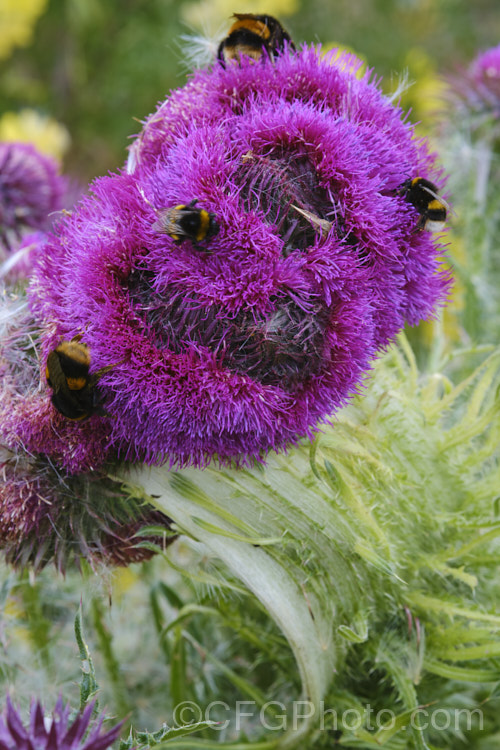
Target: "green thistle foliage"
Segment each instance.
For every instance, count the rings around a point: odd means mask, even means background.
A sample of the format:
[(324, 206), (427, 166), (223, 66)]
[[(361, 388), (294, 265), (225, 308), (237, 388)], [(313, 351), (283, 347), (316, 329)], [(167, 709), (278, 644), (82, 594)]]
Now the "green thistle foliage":
[[(438, 699), (453, 710), (457, 683), (467, 683), (469, 707), (478, 706), (475, 685), (500, 680), (498, 664), (500, 616), (493, 611), (500, 592), (493, 552), (500, 530), (495, 497), (499, 483), (500, 406), (496, 395), (500, 384), (500, 352), (495, 352), (465, 380), (454, 386), (443, 374), (422, 377), (417, 371), (412, 352), (403, 338), (400, 349), (395, 349), (380, 362), (366, 394), (341, 414), (338, 421), (310, 446), (305, 444), (289, 455), (272, 457), (265, 469), (185, 471), (172, 474), (155, 468), (132, 477), (154, 495), (163, 494), (153, 501), (191, 535), (205, 543), (210, 552), (224, 560), (268, 610), (286, 635), (296, 657), (303, 690), (294, 696), (315, 704), (331, 695), (330, 707), (363, 705), (392, 710), (399, 718), (398, 731), (341, 733), (341, 743), (349, 747), (426, 747), (426, 733), (409, 727), (411, 711)], [(315, 732), (318, 713), (297, 732), (284, 733), (283, 747)], [(448, 747), (448, 733), (436, 731), (432, 747)], [(319, 732), (312, 746), (326, 742), (327, 731)]]
[[(500, 681), (497, 552), (499, 536), (500, 350), (492, 354), (469, 376), (455, 385), (443, 374), (420, 375), (404, 338), (400, 344), (379, 361), (366, 391), (311, 445), (307, 442), (286, 456), (274, 456), (265, 468), (170, 472), (156, 468), (126, 478), (149, 489), (155, 502), (189, 534), (165, 554), (167, 569), (161, 557), (133, 569), (135, 588), (113, 595), (113, 608), (105, 612), (111, 588), (95, 591), (95, 575), (88, 570), (84, 608), (92, 614), (84, 628), (100, 686), (99, 702), (120, 717), (132, 710), (132, 727), (154, 733), (163, 723), (176, 728), (175, 706), (193, 700), (202, 712), (192, 720), (230, 722), (225, 732), (206, 725), (193, 738), (165, 737), (170, 747), (245, 746), (246, 740), (272, 747), (300, 746), (309, 750), (332, 747), (455, 750), (462, 737), (473, 750), (488, 750), (500, 728), (496, 707), (495, 683)], [(10, 578), (18, 609), (25, 611), (8, 629), (10, 649), (2, 651), (1, 687), (51, 686), (56, 696), (64, 684), (77, 701), (78, 661), (76, 648), (61, 649), (58, 643), (71, 641), (72, 617), (67, 616), (68, 601), (78, 601), (82, 582), (68, 570), (65, 587), (55, 586), (48, 570), (41, 573), (35, 585)], [(41, 677), (27, 681), (19, 667), (28, 657), (15, 654), (21, 626), (32, 634), (32, 643), (45, 657), (39, 660)], [(418, 707), (450, 717), (449, 729), (417, 731), (409, 725)], [(316, 713), (293, 730), (293, 700), (311, 700)], [(253, 715), (236, 731), (235, 701), (253, 701)], [(265, 729), (258, 713), (270, 700), (283, 703), (264, 710), (268, 726), (280, 727), (282, 713), (288, 721), (281, 731)], [(355, 710), (363, 722), (352, 729), (352, 715), (343, 725), (343, 712)], [(480, 711), (470, 722), (465, 712), (455, 722), (456, 710)], [(394, 712), (394, 726), (386, 713), (378, 724), (374, 719), (381, 710)], [(223, 701), (229, 708), (219, 707), (203, 714), (211, 701)], [(464, 356), (464, 370), (478, 356)]]
[(459, 311), (458, 316), (462, 328), (461, 335), (462, 341), (497, 343), (500, 326), (500, 205), (498, 199), (500, 187), (500, 135), (499, 102), (494, 106), (494, 97), (490, 94), (490, 101), (482, 99), (481, 84), (474, 80), (472, 70), (450, 81), (446, 116), (441, 121), (438, 133), (438, 145), (445, 169), (449, 169), (450, 178), (448, 186), (454, 214), (450, 217), (452, 228), (451, 255), (458, 282)]

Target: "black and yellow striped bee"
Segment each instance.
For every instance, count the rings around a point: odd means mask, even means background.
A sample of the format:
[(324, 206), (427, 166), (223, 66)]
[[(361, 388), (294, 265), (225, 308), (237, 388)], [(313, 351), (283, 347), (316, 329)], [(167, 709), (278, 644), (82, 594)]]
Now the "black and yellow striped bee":
[(216, 235), (220, 228), (214, 213), (195, 207), (197, 200), (193, 200), (187, 205), (182, 204), (159, 212), (158, 220), (153, 227), (156, 231), (167, 234), (177, 243), (181, 243), (183, 240), (188, 239), (195, 243), (199, 243)]
[(88, 347), (77, 337), (69, 341), (65, 339), (53, 350), (48, 355), (46, 367), (46, 375), (47, 383), (53, 391), (51, 399), (53, 405), (62, 415), (72, 420), (83, 420), (96, 413), (100, 415), (104, 413), (99, 404), (99, 398), (95, 389), (95, 385), (100, 375), (110, 368), (105, 368), (98, 373), (90, 375), (89, 371), (90, 363), (90, 353)]
[(413, 205), (420, 215), (417, 225), (417, 230), (442, 231), (447, 217), (447, 204), (437, 193), (438, 187), (425, 178), (417, 177), (403, 183), (398, 193), (404, 196), (407, 201)]
[(243, 54), (257, 60), (261, 59), (264, 52), (271, 58), (276, 54), (283, 51), (287, 42), (290, 49), (295, 49), (291, 38), (278, 21), (273, 17), (268, 15), (240, 14), (232, 15), (236, 20), (230, 28), (227, 36), (219, 45), (217, 56), (220, 62), (224, 64), (233, 60), (238, 60)]

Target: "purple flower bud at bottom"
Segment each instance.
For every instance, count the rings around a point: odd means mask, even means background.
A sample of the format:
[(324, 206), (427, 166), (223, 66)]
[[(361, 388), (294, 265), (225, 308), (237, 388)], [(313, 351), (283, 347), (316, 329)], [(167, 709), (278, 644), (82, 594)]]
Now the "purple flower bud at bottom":
[(8, 696), (4, 717), (0, 717), (0, 747), (4, 750), (18, 750), (22, 748), (37, 750), (105, 750), (118, 739), (123, 722), (118, 723), (111, 729), (106, 732), (102, 731), (103, 717), (91, 724), (91, 719), (94, 708), (94, 703), (90, 703), (70, 724), (69, 719), (70, 709), (68, 704), (64, 706), (61, 698), (59, 698), (50, 718), (46, 717), (40, 703), (33, 701), (31, 707), (29, 724), (25, 726)]

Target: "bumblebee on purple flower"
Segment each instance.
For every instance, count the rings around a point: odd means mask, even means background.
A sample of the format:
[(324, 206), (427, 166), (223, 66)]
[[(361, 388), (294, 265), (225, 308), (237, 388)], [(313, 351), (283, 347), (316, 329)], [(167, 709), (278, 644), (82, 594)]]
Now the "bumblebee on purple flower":
[[(23, 543), (42, 523), (53, 524), (52, 507), (42, 501), (57, 490), (42, 464), (69, 475), (65, 483), (79, 493), (78, 478), (94, 477), (107, 461), (128, 460), (179, 466), (252, 462), (312, 434), (361, 388), (374, 358), (408, 322), (411, 326), (434, 314), (444, 302), (451, 282), (441, 263), (440, 238), (426, 230), (444, 222), (447, 206), (439, 194), (444, 182), (426, 142), (416, 138), (405, 116), (380, 90), (369, 71), (359, 76), (361, 61), (349, 53), (323, 55), (316, 47), (296, 47), (277, 21), (268, 16), (238, 16), (211, 67), (198, 71), (149, 117), (131, 147), (126, 169), (98, 179), (70, 214), (62, 216), (37, 255), (28, 290), (29, 307), (2, 342), (0, 399), (1, 441), (8, 455), (4, 464), (9, 480), (0, 493), (4, 519), (10, 519), (2, 532), (12, 560), (21, 560)], [(129, 551), (131, 533), (140, 521), (127, 507), (120, 545)], [(96, 525), (94, 546), (99, 549), (112, 521)], [(44, 560), (64, 552), (48, 542), (47, 551), (25, 553)], [(100, 481), (111, 517), (116, 489)], [(72, 507), (72, 495), (60, 499), (66, 509)], [(23, 351), (23, 366), (13, 352)], [(15, 461), (20, 451), (30, 459)]]
[[(106, 421), (106, 446), (125, 458), (185, 465), (258, 457), (313, 433), (319, 421), (330, 417), (360, 386), (376, 352), (387, 345), (406, 322), (413, 324), (432, 314), (443, 301), (450, 282), (439, 264), (440, 245), (425, 228), (446, 218), (445, 204), (438, 196), (440, 178), (426, 144), (413, 138), (412, 128), (370, 79), (370, 72), (358, 79), (359, 62), (353, 55), (321, 56), (315, 48), (296, 49), (277, 21), (268, 16), (238, 16), (212, 68), (202, 70), (158, 108), (132, 146), (127, 171), (94, 181), (92, 197), (85, 198), (49, 241), (30, 289), (31, 308), (45, 330), (54, 332), (43, 337), (43, 362), (64, 342), (79, 337), (90, 358), (83, 390), (66, 388), (67, 398), (75, 399), (98, 388), (103, 417), (87, 406), (82, 416)], [(223, 53), (243, 35), (268, 55), (248, 57), (243, 44), (236, 55)]]

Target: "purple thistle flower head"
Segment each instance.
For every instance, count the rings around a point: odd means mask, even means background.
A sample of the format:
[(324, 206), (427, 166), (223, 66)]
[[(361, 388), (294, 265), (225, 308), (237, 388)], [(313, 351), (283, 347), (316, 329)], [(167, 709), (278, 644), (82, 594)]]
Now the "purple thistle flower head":
[(467, 125), (475, 136), (486, 134), (489, 139), (497, 139), (500, 135), (500, 45), (478, 54), (468, 68), (449, 78), (450, 96), (452, 107), (458, 111), (459, 121)]
[(53, 159), (42, 154), (31, 144), (12, 142), (1, 142), (0, 147), (0, 257), (13, 248), (24, 230), (43, 230), (48, 228), (51, 222), (50, 214), (61, 209), (67, 181), (58, 174), (58, 167)]
[(153, 534), (146, 540), (165, 547), (172, 539), (169, 519), (154, 510), (148, 505), (126, 495), (119, 482), (111, 480), (104, 469), (99, 470), (105, 455), (103, 448), (107, 437), (106, 421), (90, 420), (80, 426), (57, 413), (40, 389), (41, 372), (36, 364), (33, 343), (40, 337), (40, 331), (30, 318), (26, 305), (15, 299), (9, 306), (5, 300), (0, 310), (0, 546), (8, 562), (18, 567), (29, 565), (36, 569), (52, 562), (63, 572), (73, 560), (78, 564), (83, 557), (94, 567), (99, 564), (125, 565), (152, 557), (152, 550), (139, 543), (137, 532), (145, 526), (163, 527), (164, 531)]
[[(85, 446), (91, 423), (89, 451), (100, 441), (101, 453), (157, 463), (204, 465), (214, 458), (222, 462), (258, 457), (312, 434), (321, 420), (329, 418), (359, 387), (377, 351), (388, 345), (403, 325), (429, 317), (444, 300), (450, 282), (439, 265), (440, 244), (431, 233), (421, 230), (419, 210), (406, 198), (404, 185), (417, 176), (433, 181), (440, 190), (443, 181), (425, 141), (417, 140), (401, 111), (384, 96), (369, 74), (357, 77), (360, 61), (351, 55), (322, 57), (315, 47), (295, 52), (289, 49), (273, 61), (267, 58), (198, 71), (187, 85), (173, 93), (148, 120), (132, 146), (127, 170), (95, 181), (91, 192), (59, 226), (46, 244), (35, 269), (29, 292), (31, 309), (41, 327), (41, 367), (60, 342), (75, 339), (87, 346), (99, 407), (89, 421), (70, 424)], [(23, 430), (23, 445), (31, 449), (30, 428)], [(49, 404), (49, 387), (36, 395)], [(72, 459), (62, 448), (63, 466)]]
[[(52, 562), (63, 573), (74, 560), (77, 566), (84, 557), (95, 570), (100, 565), (124, 566), (149, 559), (155, 550), (144, 542), (155, 544), (157, 548), (165, 548), (174, 538), (169, 532), (169, 518), (135, 499), (124, 496), (119, 486), (103, 474), (71, 476), (62, 479), (49, 461), (21, 462), (8, 454), (0, 457), (0, 471), (2, 475), (0, 486), (0, 546), (7, 562), (16, 567), (31, 567), (37, 570)], [(140, 539), (136, 534), (146, 526), (164, 529), (164, 534), (156, 531)]]
[(500, 44), (478, 55), (472, 64), (471, 69), (471, 76), (476, 83), (481, 84), (491, 92), (496, 98), (500, 105)]
[(24, 726), (20, 716), (12, 704), (11, 699), (7, 697), (4, 717), (0, 716), (0, 750), (106, 750), (119, 737), (122, 721), (106, 732), (102, 732), (103, 717), (91, 726), (91, 719), (94, 707), (94, 703), (89, 704), (71, 723), (69, 719), (70, 710), (69, 705), (64, 706), (61, 697), (57, 702), (51, 717), (46, 717), (40, 703), (32, 701), (29, 724)]

